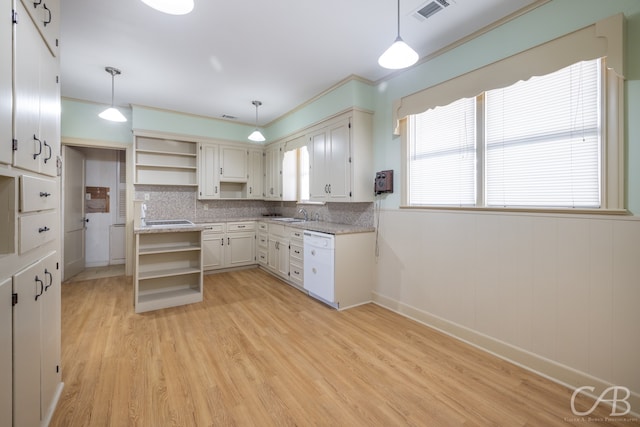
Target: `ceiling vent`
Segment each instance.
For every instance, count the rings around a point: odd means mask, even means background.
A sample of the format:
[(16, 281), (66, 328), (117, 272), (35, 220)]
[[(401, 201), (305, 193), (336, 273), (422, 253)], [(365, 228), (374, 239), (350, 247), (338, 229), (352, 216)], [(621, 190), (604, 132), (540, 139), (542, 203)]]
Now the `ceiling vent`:
[(430, 17), (439, 12), (450, 5), (451, 0), (434, 0), (430, 1), (417, 9), (413, 14), (414, 17), (421, 21), (423, 21)]

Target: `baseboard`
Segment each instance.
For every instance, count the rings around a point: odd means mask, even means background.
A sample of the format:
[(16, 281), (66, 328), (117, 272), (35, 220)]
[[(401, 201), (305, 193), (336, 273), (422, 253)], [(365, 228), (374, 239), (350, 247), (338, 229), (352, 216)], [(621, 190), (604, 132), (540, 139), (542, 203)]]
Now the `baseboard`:
[(57, 387), (54, 395), (52, 401), (43, 417), (41, 425), (44, 426), (49, 426), (50, 423), (62, 393), (64, 386), (64, 382), (60, 382)]
[[(597, 394), (614, 385), (608, 382), (554, 361), (483, 334), (391, 298), (373, 292), (373, 302), (378, 305), (437, 330), (447, 335), (466, 343), (555, 382), (574, 390), (579, 387), (588, 386), (594, 386)], [(640, 417), (640, 394), (636, 391), (631, 391), (628, 401), (633, 411), (625, 417)], [(598, 395), (583, 392), (597, 399)], [(571, 402), (567, 401), (568, 407)]]

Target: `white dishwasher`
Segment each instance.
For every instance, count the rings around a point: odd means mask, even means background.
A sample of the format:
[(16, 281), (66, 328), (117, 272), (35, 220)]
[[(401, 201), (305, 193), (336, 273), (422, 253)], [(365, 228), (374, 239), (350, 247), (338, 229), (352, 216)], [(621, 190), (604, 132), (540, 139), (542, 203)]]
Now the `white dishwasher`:
[(308, 291), (310, 296), (314, 297), (330, 305), (337, 309), (339, 305), (335, 303), (334, 290), (334, 267), (335, 235), (311, 231), (304, 231), (304, 288)]

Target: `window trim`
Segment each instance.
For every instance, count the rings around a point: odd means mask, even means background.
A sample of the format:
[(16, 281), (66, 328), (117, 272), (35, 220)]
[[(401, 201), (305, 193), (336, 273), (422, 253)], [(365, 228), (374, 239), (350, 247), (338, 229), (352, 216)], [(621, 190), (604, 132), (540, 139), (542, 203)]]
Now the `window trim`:
[[(402, 98), (396, 102), (393, 108), (395, 133), (401, 135), (401, 179), (403, 185), (400, 208), (450, 210), (483, 210), (513, 212), (551, 212), (599, 214), (626, 214), (624, 152), (624, 113), (623, 38), (624, 15), (618, 14), (590, 26), (502, 60)], [(482, 205), (462, 207), (456, 206), (419, 206), (409, 205), (408, 142), (408, 115), (420, 113), (440, 105), (445, 105), (462, 97), (474, 97), (480, 102), (478, 94), (499, 87), (504, 87), (532, 76), (546, 74), (583, 60), (595, 59), (594, 54), (604, 57), (602, 79), (602, 122), (601, 208), (583, 208), (489, 207)], [(477, 204), (484, 203), (483, 161), (477, 170)], [(533, 60), (537, 60), (540, 65), (528, 69)], [(478, 126), (478, 132), (483, 132), (482, 127)], [(515, 74), (507, 70), (518, 70)], [(477, 152), (484, 157), (485, 152)], [(548, 56), (555, 59), (547, 61)], [(503, 86), (495, 85), (501, 81)], [(572, 62), (566, 63), (568, 57)]]

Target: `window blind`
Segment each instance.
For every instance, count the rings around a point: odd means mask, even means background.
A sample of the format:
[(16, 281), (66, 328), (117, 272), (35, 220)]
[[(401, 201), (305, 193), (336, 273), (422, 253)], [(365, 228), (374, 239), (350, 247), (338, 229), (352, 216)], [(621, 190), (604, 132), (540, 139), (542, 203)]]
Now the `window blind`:
[(409, 121), (410, 142), (409, 153), (409, 181), (410, 185), (409, 200), (410, 205), (446, 205), (467, 206), (475, 204), (475, 191), (476, 183), (475, 98), (463, 98), (446, 106), (433, 109), (420, 114), (410, 116)]
[(519, 82), (509, 87), (485, 92), (485, 151), (486, 161), (485, 190), (487, 206), (578, 207), (600, 207), (600, 111), (599, 59), (577, 63), (553, 73)]

